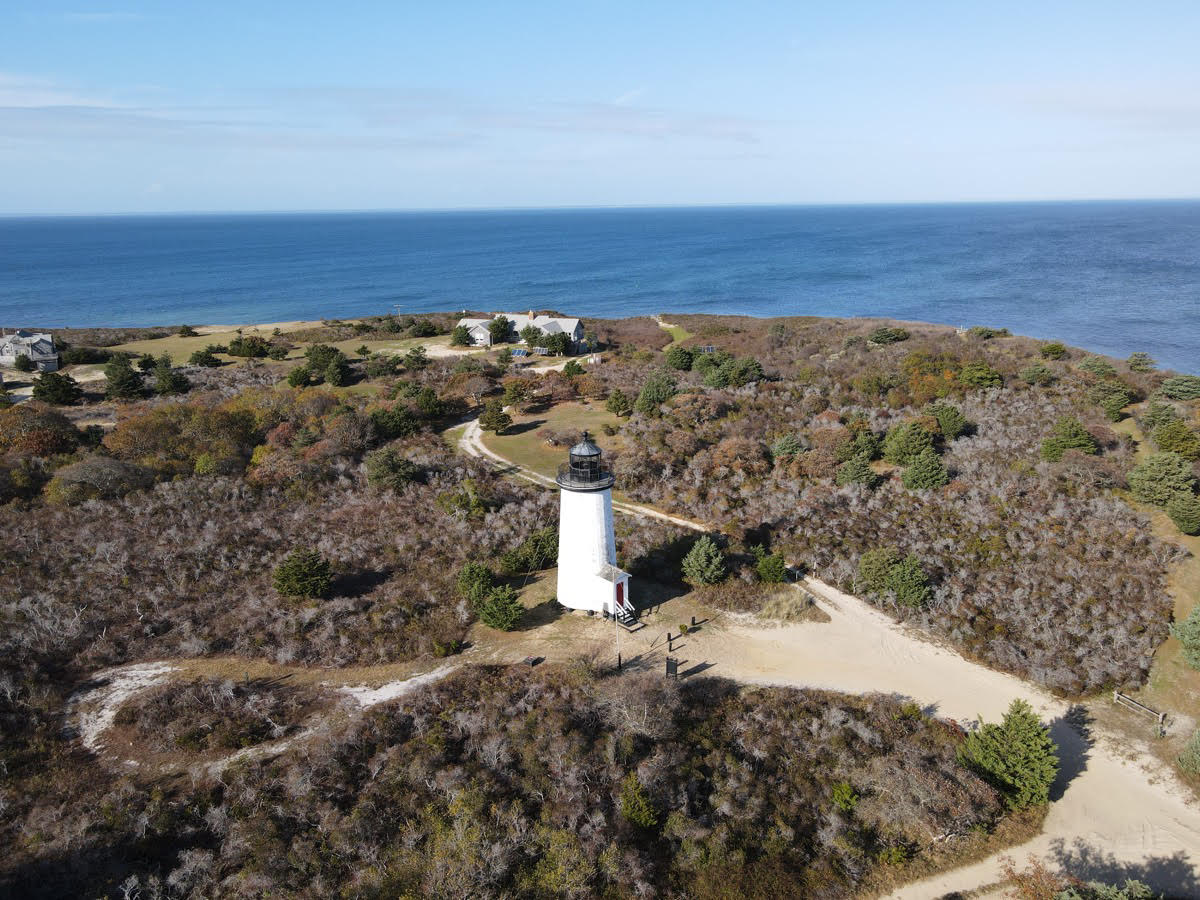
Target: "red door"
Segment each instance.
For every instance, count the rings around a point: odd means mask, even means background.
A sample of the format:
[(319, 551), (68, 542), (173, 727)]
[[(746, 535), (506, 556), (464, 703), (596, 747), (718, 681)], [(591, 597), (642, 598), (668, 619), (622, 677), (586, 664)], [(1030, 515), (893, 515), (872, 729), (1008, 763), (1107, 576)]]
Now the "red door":
[(616, 586), (616, 605), (618, 609), (623, 608), (624, 604), (624, 582), (618, 582)]

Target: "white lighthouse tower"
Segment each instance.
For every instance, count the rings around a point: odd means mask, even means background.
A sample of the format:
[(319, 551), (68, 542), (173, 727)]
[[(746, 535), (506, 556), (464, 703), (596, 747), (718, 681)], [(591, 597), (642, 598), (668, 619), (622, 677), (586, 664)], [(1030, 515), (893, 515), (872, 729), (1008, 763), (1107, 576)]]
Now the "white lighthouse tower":
[(612, 501), (613, 476), (600, 451), (585, 431), (581, 442), (570, 448), (568, 461), (559, 466), (556, 481), (560, 488), (560, 510), (557, 597), (559, 603), (569, 608), (607, 613), (626, 623), (633, 621), (633, 608), (629, 596), (629, 574), (616, 567)]

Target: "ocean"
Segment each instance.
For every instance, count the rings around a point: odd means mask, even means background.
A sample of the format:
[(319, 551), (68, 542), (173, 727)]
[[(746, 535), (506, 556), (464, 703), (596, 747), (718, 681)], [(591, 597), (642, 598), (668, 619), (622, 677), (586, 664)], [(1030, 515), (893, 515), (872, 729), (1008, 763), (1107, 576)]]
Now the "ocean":
[(1016, 333), (1056, 339), (1119, 357), (1146, 350), (1165, 367), (1200, 372), (1200, 201), (868, 206), (585, 209), (574, 210), (0, 218), (0, 324), (6, 327), (244, 323), (458, 309), (521, 310), (552, 307), (570, 315), (611, 317), (676, 312), (776, 315), (877, 316), (969, 326), (1007, 327)]

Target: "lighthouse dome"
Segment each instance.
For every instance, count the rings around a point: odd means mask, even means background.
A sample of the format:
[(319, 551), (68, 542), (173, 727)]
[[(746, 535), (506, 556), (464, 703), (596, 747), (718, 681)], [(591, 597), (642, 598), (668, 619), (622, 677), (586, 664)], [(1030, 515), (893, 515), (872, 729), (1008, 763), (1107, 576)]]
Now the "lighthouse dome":
[(569, 453), (570, 457), (600, 457), (602, 452), (598, 446), (590, 440), (589, 432), (584, 430), (581, 441), (570, 448)]
[(599, 491), (611, 488), (614, 481), (611, 469), (602, 459), (602, 452), (585, 431), (581, 441), (569, 449), (568, 462), (559, 466), (556, 482), (560, 487), (572, 491)]

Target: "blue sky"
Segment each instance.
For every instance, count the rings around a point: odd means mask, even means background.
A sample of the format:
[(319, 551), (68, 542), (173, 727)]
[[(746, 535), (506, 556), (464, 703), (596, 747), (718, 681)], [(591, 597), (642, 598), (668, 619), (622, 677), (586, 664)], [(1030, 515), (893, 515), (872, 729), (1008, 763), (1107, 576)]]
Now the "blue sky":
[(203, 210), (371, 209), (656, 204), (896, 202), (1200, 196), (1200, 3), (1193, 2), (794, 2), (414, 2), (173, 2), (102, 5), (7, 1), (0, 8), (0, 213), (68, 213)]

